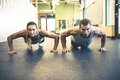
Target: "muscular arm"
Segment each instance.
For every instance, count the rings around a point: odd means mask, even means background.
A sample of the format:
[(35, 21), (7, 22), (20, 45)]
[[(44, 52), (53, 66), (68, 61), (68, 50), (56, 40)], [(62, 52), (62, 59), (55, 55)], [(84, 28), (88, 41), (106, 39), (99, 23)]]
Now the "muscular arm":
[(13, 39), (15, 39), (23, 36), (23, 35), (26, 31), (27, 30), (23, 30), (12, 34), (7, 37), (8, 47), (9, 45), (10, 52), (14, 51), (13, 43)]
[(54, 33), (42, 30), (39, 30), (40, 34), (46, 37), (53, 38), (54, 40), (54, 44), (53, 51), (56, 51), (58, 46), (59, 40), (59, 35), (55, 34)]
[(71, 34), (72, 36), (76, 35), (78, 30), (76, 29), (72, 29), (68, 30), (64, 32), (61, 33), (61, 42), (63, 50), (63, 52), (67, 52), (66, 49), (67, 49), (66, 44), (66, 37), (70, 36)]
[(95, 33), (98, 37), (101, 37), (101, 46), (100, 51), (106, 51), (105, 46), (107, 38), (106, 34), (105, 33), (102, 29), (98, 28), (96, 28)]

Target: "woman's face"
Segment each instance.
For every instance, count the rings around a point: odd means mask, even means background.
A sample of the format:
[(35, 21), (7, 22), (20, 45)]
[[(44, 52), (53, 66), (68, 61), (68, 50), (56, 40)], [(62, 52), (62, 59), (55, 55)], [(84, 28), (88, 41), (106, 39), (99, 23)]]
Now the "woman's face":
[(28, 33), (29, 36), (32, 37), (36, 36), (37, 34), (37, 30), (36, 25), (29, 25), (27, 29)]

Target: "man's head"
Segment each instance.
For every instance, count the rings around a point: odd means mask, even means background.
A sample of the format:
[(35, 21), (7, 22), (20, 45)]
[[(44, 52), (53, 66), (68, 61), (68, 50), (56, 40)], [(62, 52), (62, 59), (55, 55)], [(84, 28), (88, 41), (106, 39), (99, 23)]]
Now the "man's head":
[(37, 24), (34, 22), (29, 22), (27, 25), (28, 36), (29, 35), (31, 37), (33, 37), (37, 35)]
[(86, 19), (83, 19), (80, 21), (79, 28), (81, 30), (82, 34), (84, 37), (88, 37), (90, 33), (91, 25), (91, 24), (90, 20)]

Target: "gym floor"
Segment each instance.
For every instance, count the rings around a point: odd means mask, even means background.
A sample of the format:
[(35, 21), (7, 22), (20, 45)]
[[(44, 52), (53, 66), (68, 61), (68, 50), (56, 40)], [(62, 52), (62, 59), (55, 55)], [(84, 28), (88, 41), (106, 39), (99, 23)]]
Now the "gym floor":
[(71, 49), (71, 52), (65, 53), (67, 54), (62, 54), (61, 40), (59, 43), (58, 50), (58, 54), (51, 53), (49, 52), (53, 47), (54, 40), (47, 38), (46, 39), (43, 45), (43, 49), (39, 49), (37, 44), (35, 45), (33, 45), (33, 51), (29, 51), (28, 52), (27, 47), (22, 38), (20, 38), (15, 40), (14, 41), (14, 47), (18, 54), (13, 55), (9, 55), (8, 53), (9, 49), (7, 45), (7, 42), (1, 42), (0, 45), (0, 80), (120, 80), (120, 40), (118, 39), (113, 40), (109, 38), (107, 40), (106, 46), (108, 50), (108, 52), (99, 52), (98, 50), (100, 47), (100, 39), (98, 38), (95, 39), (89, 47), (89, 49), (72, 49), (71, 48), (70, 40), (68, 37), (67, 41), (67, 45), (68, 49)]

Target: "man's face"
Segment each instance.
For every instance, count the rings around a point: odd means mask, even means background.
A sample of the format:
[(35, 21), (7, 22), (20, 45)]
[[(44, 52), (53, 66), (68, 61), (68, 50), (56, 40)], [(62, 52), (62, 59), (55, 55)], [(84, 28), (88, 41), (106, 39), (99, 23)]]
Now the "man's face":
[(28, 31), (28, 35), (31, 37), (33, 37), (37, 35), (37, 30), (36, 25), (29, 25), (27, 29)]
[(86, 25), (81, 24), (81, 25), (80, 29), (82, 34), (84, 37), (88, 37), (90, 33), (91, 27), (91, 25), (90, 24)]

